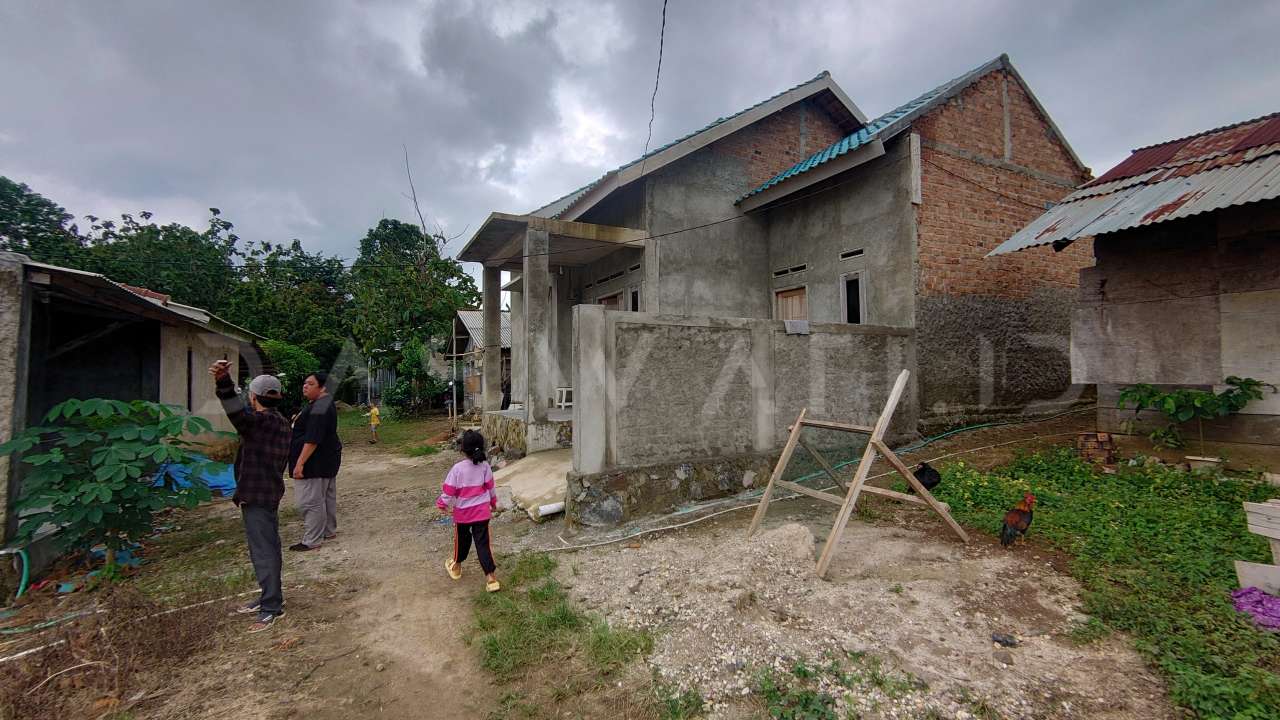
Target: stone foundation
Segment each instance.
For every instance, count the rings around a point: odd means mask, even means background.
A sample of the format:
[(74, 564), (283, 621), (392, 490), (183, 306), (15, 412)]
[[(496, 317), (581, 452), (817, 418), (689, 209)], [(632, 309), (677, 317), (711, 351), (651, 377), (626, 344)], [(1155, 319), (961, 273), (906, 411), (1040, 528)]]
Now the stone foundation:
[(670, 512), (680, 504), (726, 496), (765, 485), (777, 459), (772, 455), (742, 455), (732, 457), (629, 469), (621, 469), (595, 474), (569, 473), (566, 503), (566, 520), (570, 525), (609, 526), (621, 524), (643, 515)]
[(507, 457), (518, 457), (531, 453), (554, 449), (571, 447), (573, 443), (573, 421), (551, 421), (534, 424), (527, 423), (523, 418), (489, 412), (483, 414), (481, 421), (481, 431), (490, 447), (496, 447)]

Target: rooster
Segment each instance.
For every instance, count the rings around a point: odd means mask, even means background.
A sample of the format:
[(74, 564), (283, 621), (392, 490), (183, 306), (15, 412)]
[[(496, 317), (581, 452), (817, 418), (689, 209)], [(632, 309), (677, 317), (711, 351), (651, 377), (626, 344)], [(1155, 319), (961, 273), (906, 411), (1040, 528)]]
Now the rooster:
[[(940, 473), (925, 462), (921, 462), (913, 472), (914, 476), (924, 489), (931, 492), (942, 480)], [(908, 492), (915, 493), (913, 489)]]
[(1016, 506), (1005, 514), (1000, 534), (1000, 543), (1005, 547), (1012, 545), (1019, 535), (1025, 535), (1033, 519), (1033, 509), (1036, 499), (1034, 495), (1028, 492)]

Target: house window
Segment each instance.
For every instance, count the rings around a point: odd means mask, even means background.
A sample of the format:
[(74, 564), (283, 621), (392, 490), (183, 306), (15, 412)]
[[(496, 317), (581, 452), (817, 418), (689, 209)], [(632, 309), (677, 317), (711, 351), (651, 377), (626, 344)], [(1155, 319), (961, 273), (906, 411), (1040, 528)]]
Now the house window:
[(843, 301), (845, 322), (853, 324), (860, 324), (866, 322), (865, 307), (865, 286), (861, 272), (844, 274), (841, 278), (841, 292)]
[(622, 296), (620, 292), (597, 299), (597, 304), (604, 306), (608, 309), (617, 310), (622, 309)]
[(632, 289), (629, 294), (630, 296), (630, 303), (629, 310), (638, 312), (640, 309), (640, 293), (638, 289)]
[(807, 293), (804, 287), (775, 291), (775, 318), (779, 320), (807, 320)]

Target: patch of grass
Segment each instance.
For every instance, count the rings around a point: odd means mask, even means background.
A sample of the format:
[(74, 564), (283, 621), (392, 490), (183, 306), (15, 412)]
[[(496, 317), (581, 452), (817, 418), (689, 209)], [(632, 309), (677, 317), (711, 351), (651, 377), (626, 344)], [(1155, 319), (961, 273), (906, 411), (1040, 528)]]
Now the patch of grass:
[[(447, 416), (429, 416), (417, 418), (398, 418), (384, 410), (378, 433), (380, 441), (376, 447), (416, 457), (433, 454), (441, 449), (425, 442), (430, 438), (438, 435), (449, 428)], [(344, 445), (365, 444), (370, 440), (368, 421), (362, 409), (353, 409), (339, 413), (339, 436)]]
[(900, 583), (896, 583), (888, 589), (892, 593), (900, 595), (904, 593), (904, 586)]
[[(902, 697), (924, 685), (911, 676), (886, 669), (878, 657), (855, 651), (842, 657), (828, 657), (824, 664), (798, 659), (787, 672), (778, 672), (769, 668), (757, 673), (755, 691), (763, 702), (768, 716), (782, 720), (833, 720), (840, 717), (839, 698), (826, 688), (840, 687), (852, 694), (864, 695), (875, 690), (890, 698)], [(856, 709), (848, 708), (845, 712), (856, 718)]]
[(702, 696), (697, 690), (690, 688), (681, 692), (671, 684), (665, 683), (655, 678), (655, 693), (658, 698), (658, 715), (663, 720), (687, 720), (700, 717), (706, 712), (705, 702)]
[(146, 560), (132, 582), (146, 597), (169, 604), (178, 604), (187, 599), (217, 597), (254, 587), (254, 576), (245, 547), (242, 524), (238, 518), (223, 516), (200, 516), (194, 513), (181, 513), (171, 516), (171, 520), (183, 528), (160, 534), (148, 542), (144, 554)]
[(1210, 473), (1189, 473), (1164, 466), (1121, 466), (1114, 476), (1100, 473), (1065, 449), (1020, 457), (1008, 466), (986, 474), (960, 462), (943, 468), (943, 481), (934, 492), (962, 523), (998, 532), (1003, 514), (1028, 490), (1039, 498), (1029, 536), (1046, 542), (1072, 555), (1071, 572), (1083, 585), (1085, 609), (1098, 623), (1083, 625), (1078, 637), (1085, 640), (1109, 629), (1132, 634), (1138, 648), (1167, 676), (1172, 700), (1205, 718), (1268, 719), (1280, 705), (1280, 639), (1255, 627), (1249, 619), (1234, 610), (1229, 595), (1236, 583), (1233, 559), (1268, 562), (1266, 540), (1247, 531), (1241, 501), (1260, 502), (1276, 493), (1274, 488), (1252, 480), (1228, 478)]
[(608, 676), (631, 660), (650, 651), (653, 641), (644, 633), (614, 628), (579, 611), (572, 604), (564, 588), (551, 574), (555, 567), (555, 561), (547, 555), (525, 554), (516, 558), (507, 574), (502, 593), (477, 593), (474, 602), (474, 625), (473, 640), (480, 648), (482, 665), (501, 680), (509, 680), (539, 667), (545, 659), (557, 655), (576, 656), (584, 661), (594, 682)]
[(818, 689), (809, 668), (802, 663), (797, 663), (790, 674), (778, 673), (771, 669), (761, 672), (757, 678), (755, 689), (764, 702), (769, 717), (781, 720), (839, 720), (836, 708), (836, 697)]

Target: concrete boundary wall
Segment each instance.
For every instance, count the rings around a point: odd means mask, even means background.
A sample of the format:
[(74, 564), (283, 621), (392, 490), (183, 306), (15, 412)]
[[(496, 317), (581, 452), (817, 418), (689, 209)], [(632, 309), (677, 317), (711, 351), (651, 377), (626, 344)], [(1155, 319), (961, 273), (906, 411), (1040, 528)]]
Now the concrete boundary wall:
[[(586, 475), (669, 464), (773, 453), (785, 442), (786, 428), (803, 406), (820, 419), (867, 425), (873, 424), (899, 371), (916, 369), (913, 329), (841, 324), (815, 324), (807, 335), (786, 335), (782, 322), (762, 319), (677, 316), (605, 310), (602, 306), (580, 305), (574, 308), (575, 397), (573, 466), (575, 474)], [(916, 394), (913, 382), (895, 413), (890, 435), (901, 439), (913, 435), (917, 420)]]

